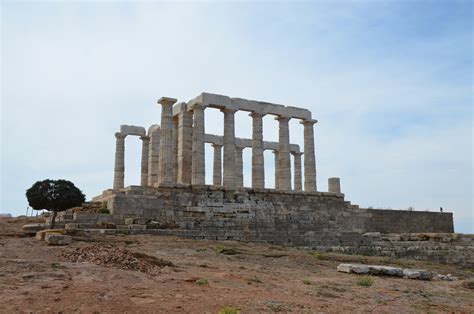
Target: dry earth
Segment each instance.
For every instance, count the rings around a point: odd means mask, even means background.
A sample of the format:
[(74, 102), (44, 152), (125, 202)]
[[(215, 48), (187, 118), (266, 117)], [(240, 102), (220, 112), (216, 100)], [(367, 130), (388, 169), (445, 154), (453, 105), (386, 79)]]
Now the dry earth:
[[(166, 236), (102, 236), (76, 239), (72, 245), (65, 247), (53, 247), (29, 237), (22, 237), (20, 226), (25, 223), (26, 219), (0, 219), (0, 312), (68, 313), (72, 312), (91, 313), (164, 313), (168, 312), (191, 313), (217, 313), (225, 307), (239, 308), (242, 313), (269, 312), (366, 312), (389, 313), (451, 312), (464, 313), (474, 312), (474, 291), (463, 286), (474, 274), (472, 270), (460, 270), (452, 267), (406, 260), (324, 253), (311, 255), (309, 251), (280, 247), (232, 242), (199, 241)], [(458, 281), (423, 281), (375, 276), (373, 285), (367, 288), (357, 284), (359, 276), (336, 272), (336, 267), (339, 263), (348, 261), (429, 269), (444, 274), (450, 273), (462, 279)], [(102, 247), (109, 250), (113, 263), (98, 254)], [(80, 262), (70, 262), (72, 255), (76, 261), (79, 252), (87, 252), (92, 247), (90, 254), (82, 258)], [(159, 261), (153, 271), (148, 271), (149, 262)], [(124, 252), (128, 255), (127, 263), (122, 263), (120, 256)], [(167, 261), (175, 266), (165, 266)], [(131, 264), (139, 266), (126, 269)]]

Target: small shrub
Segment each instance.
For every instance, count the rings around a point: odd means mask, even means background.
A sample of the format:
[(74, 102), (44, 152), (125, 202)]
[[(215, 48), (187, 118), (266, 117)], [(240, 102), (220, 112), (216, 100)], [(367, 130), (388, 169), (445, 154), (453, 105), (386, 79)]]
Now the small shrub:
[(312, 251), (310, 252), (309, 253), (309, 254), (318, 260), (328, 260), (329, 258), (321, 253), (322, 252), (316, 251)]
[(227, 248), (220, 245), (217, 245), (213, 247), (213, 250), (218, 253), (228, 255), (233, 255), (240, 254), (242, 253), (238, 250), (234, 248)]
[(364, 287), (370, 287), (374, 283), (374, 279), (370, 276), (364, 275), (365, 276), (360, 276), (357, 281), (357, 284)]
[(205, 279), (200, 278), (202, 279), (197, 279), (195, 282), (196, 285), (201, 285), (199, 286), (208, 285), (208, 281)]
[(303, 282), (303, 284), (308, 285), (310, 285), (314, 283), (312, 281), (308, 279), (304, 279)]
[(99, 211), (100, 214), (110, 214), (110, 210), (106, 208), (101, 208)]
[(219, 308), (218, 314), (238, 314), (240, 313), (240, 309), (236, 307), (228, 306), (230, 307), (224, 307), (220, 309)]
[(474, 289), (474, 280), (471, 280), (467, 281), (462, 284), (463, 286), (464, 287), (468, 289)]
[(262, 283), (262, 282), (259, 278), (255, 277), (251, 277), (253, 278), (249, 278), (247, 281), (248, 284), (257, 283)]

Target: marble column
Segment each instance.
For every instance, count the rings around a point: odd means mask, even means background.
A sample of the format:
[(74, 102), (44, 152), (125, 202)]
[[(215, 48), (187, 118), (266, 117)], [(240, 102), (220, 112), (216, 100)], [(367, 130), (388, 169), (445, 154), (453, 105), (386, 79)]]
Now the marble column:
[(298, 152), (292, 152), (292, 153), (294, 160), (294, 183), (293, 190), (298, 191), (302, 191), (302, 186), (301, 159), (301, 155), (304, 153)]
[(257, 112), (253, 112), (248, 115), (252, 117), (252, 188), (265, 188), (264, 160), (263, 139), (263, 115)]
[(236, 145), (235, 150), (235, 177), (236, 181), (235, 184), (236, 188), (240, 188), (243, 187), (243, 151), (244, 147), (237, 147)]
[(283, 190), (291, 190), (291, 167), (290, 152), (289, 129), (289, 117), (280, 116), (275, 119), (279, 122), (279, 161), (278, 165), (279, 167), (279, 188)]
[(304, 190), (308, 192), (312, 192), (317, 191), (316, 178), (315, 150), (314, 145), (314, 133), (313, 126), (318, 120), (304, 120), (300, 122), (304, 127)]
[(221, 186), (222, 184), (222, 156), (221, 158), (222, 152), (222, 145), (216, 144), (211, 144), (214, 149), (213, 170), (213, 185), (217, 186)]
[(124, 163), (125, 147), (125, 140), (126, 134), (118, 132), (115, 133), (116, 141), (115, 162), (114, 171), (114, 178), (113, 189), (115, 190), (124, 188), (124, 175), (125, 167)]
[(193, 121), (192, 112), (187, 111), (183, 111), (178, 114), (178, 142), (177, 161), (178, 163), (177, 168), (178, 174), (177, 178), (177, 182), (183, 184), (191, 184), (192, 153), (192, 136), (193, 130), (192, 125)]
[(145, 187), (146, 186), (148, 185), (148, 165), (149, 149), (150, 137), (146, 136), (141, 136), (140, 138), (142, 141), (142, 146), (141, 167), (141, 186)]
[(279, 154), (278, 150), (273, 150), (272, 152), (274, 155), (274, 168), (275, 172), (274, 176), (275, 184), (275, 189), (279, 189), (279, 178), (280, 174), (279, 169), (278, 163), (279, 165)]
[(158, 185), (167, 185), (173, 183), (173, 120), (172, 109), (173, 105), (176, 101), (176, 99), (163, 97), (157, 102), (162, 105), (161, 120), (160, 150), (159, 161), (159, 168)]
[(178, 117), (173, 117), (173, 169), (173, 182), (176, 183), (178, 178)]
[(223, 142), (224, 156), (223, 165), (224, 169), (223, 174), (223, 184), (225, 189), (230, 190), (234, 190), (236, 185), (235, 170), (235, 133), (234, 122), (235, 114), (236, 110), (226, 108), (221, 110), (224, 114), (224, 131)]
[(150, 139), (148, 159), (148, 186), (154, 186), (158, 183), (159, 161), (159, 157), (160, 135), (160, 129), (159, 125), (153, 125), (148, 131), (148, 135)]
[(193, 127), (192, 150), (192, 173), (191, 184), (196, 185), (205, 185), (205, 141), (204, 143), (205, 126), (204, 111), (205, 107), (202, 105), (197, 103), (192, 107), (193, 115)]
[(340, 179), (341, 178), (335, 177), (330, 177), (332, 178), (328, 178), (328, 192), (331, 193), (341, 194)]

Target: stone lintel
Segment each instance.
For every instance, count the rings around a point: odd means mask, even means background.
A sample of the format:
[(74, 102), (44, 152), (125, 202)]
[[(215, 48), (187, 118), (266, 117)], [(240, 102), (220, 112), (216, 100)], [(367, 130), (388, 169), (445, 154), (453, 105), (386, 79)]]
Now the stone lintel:
[(144, 127), (139, 126), (127, 125), (120, 125), (120, 132), (125, 134), (127, 135), (144, 136), (146, 135), (146, 131)]

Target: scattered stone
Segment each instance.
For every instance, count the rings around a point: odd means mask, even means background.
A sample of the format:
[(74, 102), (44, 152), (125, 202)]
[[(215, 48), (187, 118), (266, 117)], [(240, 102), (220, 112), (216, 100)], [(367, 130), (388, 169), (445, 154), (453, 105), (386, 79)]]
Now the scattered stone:
[(427, 270), (421, 269), (404, 269), (403, 272), (403, 278), (414, 279), (429, 280), (433, 277), (433, 273)]
[(130, 225), (134, 224), (134, 218), (125, 218), (124, 220), (124, 224), (126, 225)]
[(34, 223), (32, 224), (27, 224), (22, 227), (23, 232), (28, 235), (36, 235), (37, 232), (42, 230), (45, 229), (45, 225), (41, 223)]
[(369, 271), (370, 274), (375, 275), (385, 275), (392, 276), (403, 277), (403, 270), (400, 268), (392, 267), (388, 266), (374, 265), (368, 265)]
[(364, 233), (363, 236), (370, 237), (380, 237), (381, 235), (381, 233), (379, 232), (366, 232), (368, 233)]
[(457, 281), (458, 279), (458, 277), (453, 276), (450, 274), (444, 275), (440, 274), (436, 274), (433, 278), (435, 280), (452, 281)]
[(337, 266), (337, 271), (341, 272), (350, 273), (363, 274), (367, 274), (369, 271), (369, 267), (365, 266), (367, 265), (353, 264), (346, 264), (344, 263)]
[(65, 225), (65, 229), (68, 230), (74, 230), (79, 229), (79, 224), (77, 223), (66, 223)]
[(131, 224), (133, 225), (128, 225), (128, 229), (133, 230), (146, 230), (147, 226), (145, 225), (135, 224)]
[(65, 230), (61, 229), (45, 229), (47, 230), (42, 230), (37, 232), (36, 235), (36, 239), (40, 241), (45, 241), (46, 234), (58, 234), (62, 235), (66, 233)]
[(71, 243), (72, 243), (72, 238), (71, 236), (58, 234), (52, 233), (46, 233), (45, 240), (48, 245), (67, 245)]

